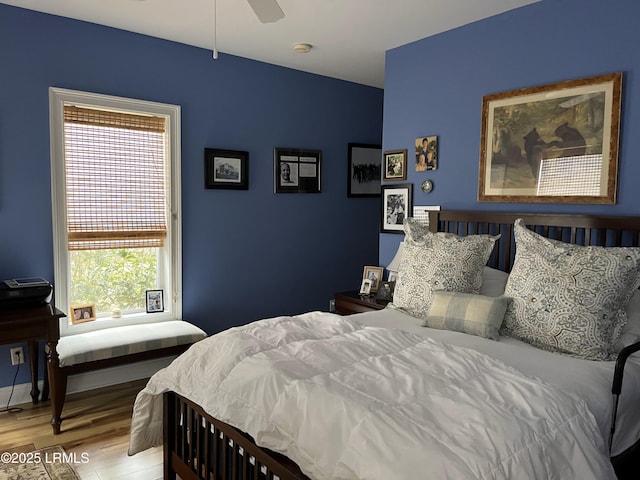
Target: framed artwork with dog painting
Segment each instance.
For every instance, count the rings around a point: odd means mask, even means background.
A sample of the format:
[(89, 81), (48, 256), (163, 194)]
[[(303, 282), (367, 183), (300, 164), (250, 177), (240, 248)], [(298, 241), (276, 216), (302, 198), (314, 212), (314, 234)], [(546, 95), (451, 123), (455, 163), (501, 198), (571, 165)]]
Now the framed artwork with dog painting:
[(616, 203), (622, 72), (607, 74), (483, 96), (478, 200), (492, 202), (611, 204)]

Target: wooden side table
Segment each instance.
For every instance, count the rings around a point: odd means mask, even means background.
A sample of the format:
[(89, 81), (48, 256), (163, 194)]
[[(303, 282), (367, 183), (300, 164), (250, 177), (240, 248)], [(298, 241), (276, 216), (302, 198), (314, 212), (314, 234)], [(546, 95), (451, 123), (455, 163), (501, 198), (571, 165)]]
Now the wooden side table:
[(356, 313), (360, 313), (377, 310), (380, 310), (386, 307), (389, 302), (387, 301), (376, 300), (375, 296), (360, 295), (359, 292), (354, 290), (354, 291), (339, 292), (334, 294), (335, 302), (335, 309), (337, 314), (344, 315), (348, 315)]
[[(64, 317), (65, 314), (50, 304), (43, 304), (32, 306), (26, 306), (4, 307), (0, 309), (0, 343), (5, 344), (24, 342), (28, 343), (32, 386), (31, 395), (34, 403), (38, 403), (39, 390), (37, 385), (38, 379), (38, 340), (46, 340), (49, 350), (48, 358), (49, 372), (48, 380), (51, 381), (51, 366), (50, 361), (51, 351), (57, 356), (55, 348), (59, 339), (59, 318)], [(43, 394), (43, 402), (48, 394), (47, 389), (47, 384), (45, 380), (45, 388)], [(52, 404), (56, 402), (52, 391)]]

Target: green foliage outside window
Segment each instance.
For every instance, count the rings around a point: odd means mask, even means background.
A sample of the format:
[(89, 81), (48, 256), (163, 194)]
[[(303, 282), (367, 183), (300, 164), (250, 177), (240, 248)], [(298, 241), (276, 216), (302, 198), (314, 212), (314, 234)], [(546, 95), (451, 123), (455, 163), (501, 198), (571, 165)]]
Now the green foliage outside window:
[(71, 304), (94, 303), (98, 314), (111, 312), (113, 308), (118, 308), (124, 313), (132, 311), (145, 311), (146, 305), (146, 290), (157, 288), (157, 248), (140, 248), (132, 249), (70, 251), (71, 275)]

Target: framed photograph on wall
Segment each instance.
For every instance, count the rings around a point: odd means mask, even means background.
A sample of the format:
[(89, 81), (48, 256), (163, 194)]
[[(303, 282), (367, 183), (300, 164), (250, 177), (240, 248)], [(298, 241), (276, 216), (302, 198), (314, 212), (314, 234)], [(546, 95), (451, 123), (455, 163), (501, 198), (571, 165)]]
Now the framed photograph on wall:
[(420, 137), (415, 140), (415, 153), (416, 171), (419, 172), (430, 170), (436, 170), (438, 166), (438, 136), (423, 136), (425, 137)]
[(156, 313), (164, 311), (164, 307), (163, 290), (146, 290), (146, 313)]
[(405, 218), (413, 215), (413, 184), (403, 184), (399, 185), (382, 185), (381, 206), (381, 232), (386, 233), (398, 233), (403, 234), (404, 230), (403, 226)]
[(383, 178), (384, 181), (397, 181), (406, 180), (407, 176), (407, 149), (400, 150), (386, 151), (385, 150), (383, 158), (384, 175)]
[(615, 204), (616, 200), (622, 73), (614, 73), (605, 75), (488, 95), (483, 98), (479, 184), (478, 201), (545, 203)]
[(248, 162), (249, 154), (245, 151), (221, 150), (222, 149), (205, 148), (205, 189), (237, 189), (248, 190)]
[(348, 143), (348, 160), (347, 197), (380, 197), (381, 187), (382, 150), (380, 145), (352, 143)]
[(309, 150), (282, 148), (274, 148), (274, 193), (320, 193), (321, 189), (320, 176), (321, 178), (321, 151), (317, 150)]
[(70, 316), (72, 324), (82, 323), (91, 321), (96, 320), (97, 317), (95, 309), (95, 304), (91, 303), (86, 304), (82, 304), (74, 305), (70, 307)]

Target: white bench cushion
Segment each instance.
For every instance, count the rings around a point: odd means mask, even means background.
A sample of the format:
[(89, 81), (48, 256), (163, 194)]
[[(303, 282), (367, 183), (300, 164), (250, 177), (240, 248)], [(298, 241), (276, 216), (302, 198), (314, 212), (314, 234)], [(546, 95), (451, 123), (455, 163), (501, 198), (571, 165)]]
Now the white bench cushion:
[(117, 327), (96, 331), (61, 337), (57, 346), (59, 361), (61, 367), (137, 353), (162, 348), (178, 345), (194, 343), (206, 337), (206, 333), (199, 328), (185, 321), (178, 320)]

